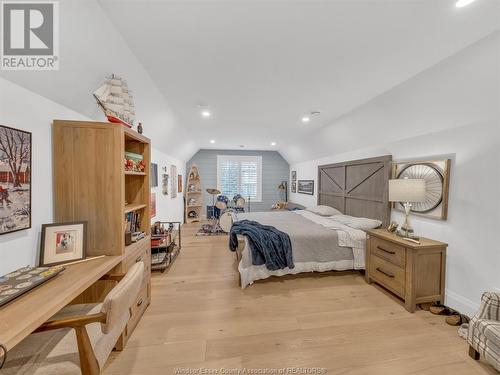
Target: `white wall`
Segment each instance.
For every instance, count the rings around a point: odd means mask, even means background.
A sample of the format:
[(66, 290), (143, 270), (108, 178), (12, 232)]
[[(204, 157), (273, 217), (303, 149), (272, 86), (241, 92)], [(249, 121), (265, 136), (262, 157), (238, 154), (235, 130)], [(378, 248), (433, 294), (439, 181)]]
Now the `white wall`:
[[(151, 219), (152, 222), (159, 221), (178, 221), (183, 222), (183, 216), (184, 204), (183, 197), (185, 185), (185, 162), (165, 154), (154, 148), (152, 150), (152, 162), (158, 164), (158, 187), (151, 187), (151, 191), (156, 193), (156, 198), (157, 212), (156, 216)], [(177, 176), (172, 176), (170, 170), (171, 165), (175, 165), (177, 168), (177, 174), (181, 174), (183, 177), (183, 193), (178, 192), (176, 198), (171, 198), (171, 184), (172, 178), (174, 178), (174, 182), (177, 186)], [(170, 177), (168, 195), (163, 195), (162, 190), (162, 176), (165, 172), (162, 169), (167, 166), (167, 173)]]
[[(41, 224), (53, 222), (52, 165), (52, 149), (51, 124), (53, 119), (90, 120), (86, 117), (0, 77), (0, 124), (32, 132), (32, 228), (0, 236), (0, 275), (4, 274), (23, 266), (36, 264), (38, 260), (40, 234)], [(178, 195), (176, 199), (170, 199), (170, 195), (163, 196), (160, 189), (157, 194), (157, 215), (153, 220), (183, 220), (183, 201), (182, 194)], [(153, 132), (150, 128), (148, 134), (152, 139), (152, 161), (158, 164), (160, 171), (162, 166), (173, 164), (177, 165), (178, 173), (184, 174), (185, 168), (185, 162), (168, 155), (158, 150), (156, 146), (159, 139), (152, 136)]]
[[(298, 179), (317, 179), (317, 165), (383, 155), (392, 154), (394, 160), (405, 160), (443, 157), (452, 158), (448, 221), (443, 221), (414, 217), (413, 224), (418, 234), (449, 243), (446, 282), (446, 303), (451, 307), (472, 315), (479, 305), (481, 293), (487, 290), (500, 290), (500, 254), (497, 236), (500, 225), (500, 205), (498, 197), (500, 190), (500, 73), (499, 69), (500, 43), (500, 34), (496, 33), (341, 118), (323, 130), (315, 152), (323, 155), (315, 160), (291, 164), (290, 170), (297, 170)], [(307, 205), (316, 204), (316, 197), (291, 193), (291, 201)], [(393, 219), (402, 222), (401, 214), (394, 212)], [(324, 145), (331, 145), (328, 152)], [(315, 142), (309, 139), (304, 142)]]
[(65, 119), (86, 120), (87, 118), (65, 107), (40, 96), (6, 80), (0, 78), (0, 124), (32, 132), (32, 229), (0, 235), (0, 275), (4, 274), (22, 266), (35, 264), (38, 254), (41, 223), (51, 223), (53, 219), (52, 180), (52, 148), (51, 123), (53, 119)]

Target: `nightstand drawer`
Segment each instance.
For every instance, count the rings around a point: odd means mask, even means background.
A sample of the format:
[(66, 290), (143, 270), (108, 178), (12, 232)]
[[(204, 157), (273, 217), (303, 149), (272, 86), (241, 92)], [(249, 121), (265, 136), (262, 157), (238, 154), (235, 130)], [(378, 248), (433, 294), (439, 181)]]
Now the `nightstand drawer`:
[(405, 269), (399, 267), (375, 255), (370, 256), (370, 277), (381, 284), (389, 289), (401, 297), (404, 297), (405, 283)]
[(409, 242), (385, 229), (367, 230), (368, 238), (366, 251), (367, 271), (365, 275), (367, 283), (376, 282), (405, 300), (405, 308), (410, 312), (414, 312), (418, 303), (444, 302), (446, 259), (446, 252), (447, 244), (442, 242), (421, 237), (418, 243)]
[(371, 238), (371, 253), (380, 257), (400, 267), (404, 268), (406, 264), (406, 251), (405, 247), (395, 244), (394, 243), (376, 238)]

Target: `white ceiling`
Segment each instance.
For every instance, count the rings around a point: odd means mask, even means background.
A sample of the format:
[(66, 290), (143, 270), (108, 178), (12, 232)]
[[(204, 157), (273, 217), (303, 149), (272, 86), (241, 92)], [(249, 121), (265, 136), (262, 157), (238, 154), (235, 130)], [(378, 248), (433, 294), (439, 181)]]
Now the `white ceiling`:
[[(342, 1), (288, 0), (181, 0), (177, 1), (147, 0), (65, 0), (60, 3), (61, 69), (54, 72), (18, 72), (0, 71), (0, 75), (91, 118), (103, 119), (90, 94), (110, 72), (125, 75), (134, 93), (139, 120), (145, 124), (146, 134), (153, 139), (155, 147), (184, 161), (200, 148), (238, 148), (243, 143), (247, 149), (278, 149), (281, 153), (288, 144), (302, 144), (341, 116), (434, 65), (440, 61), (484, 37), (500, 27), (500, 0), (479, 0), (464, 9), (454, 8), (454, 0), (346, 0)], [(303, 114), (318, 109), (323, 112), (307, 125), (299, 121)], [(197, 104), (208, 104), (213, 114), (209, 120), (201, 118)], [(269, 146), (273, 140), (278, 146)]]
[[(257, 1), (253, 0), (223, 1), (189, 1), (100, 0), (102, 6), (131, 49), (142, 63), (164, 96), (182, 125), (199, 148), (237, 148), (241, 144), (252, 149), (273, 149), (269, 143), (276, 140), (278, 150), (287, 144), (317, 131), (337, 118), (489, 34), (499, 27), (499, 0), (480, 0), (461, 10), (454, 7), (455, 0), (287, 1)], [(300, 121), (303, 114), (318, 108), (323, 114), (306, 125)], [(209, 120), (201, 118), (197, 104), (208, 104), (213, 114)], [(209, 139), (216, 139), (216, 144), (210, 144)]]

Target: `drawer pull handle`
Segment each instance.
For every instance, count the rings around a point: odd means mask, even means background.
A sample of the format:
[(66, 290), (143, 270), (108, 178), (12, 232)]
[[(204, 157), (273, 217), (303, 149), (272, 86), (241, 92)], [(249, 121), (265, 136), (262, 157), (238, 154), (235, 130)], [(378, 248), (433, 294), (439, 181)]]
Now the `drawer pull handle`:
[(137, 307), (141, 306), (143, 302), (143, 301), (142, 297), (137, 303)]
[(385, 275), (390, 278), (394, 278), (395, 277), (394, 275), (384, 271), (378, 267), (377, 266), (376, 270), (381, 273)]
[(137, 263), (141, 261), (142, 261), (143, 257), (142, 259), (142, 255), (138, 257), (135, 262)]
[(385, 249), (379, 246), (377, 246), (377, 250), (378, 249), (389, 254), (394, 255), (396, 254), (396, 252)]

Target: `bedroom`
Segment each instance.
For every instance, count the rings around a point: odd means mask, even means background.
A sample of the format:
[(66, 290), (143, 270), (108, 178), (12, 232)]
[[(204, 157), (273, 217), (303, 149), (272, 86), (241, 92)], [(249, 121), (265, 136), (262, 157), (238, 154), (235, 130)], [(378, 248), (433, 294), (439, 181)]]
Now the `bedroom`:
[[(497, 0), (319, 1), (293, 0), (184, 1), (94, 0), (43, 1), (43, 7), (20, 1), (2, 2), (0, 91), (0, 348), (0, 374), (157, 374), (182, 373), (497, 374), (500, 367), (499, 307), (500, 281), (498, 244), (500, 171), (500, 4)], [(408, 202), (410, 229), (406, 231), (404, 205)], [(393, 234), (387, 230), (392, 221), (399, 225)]]

